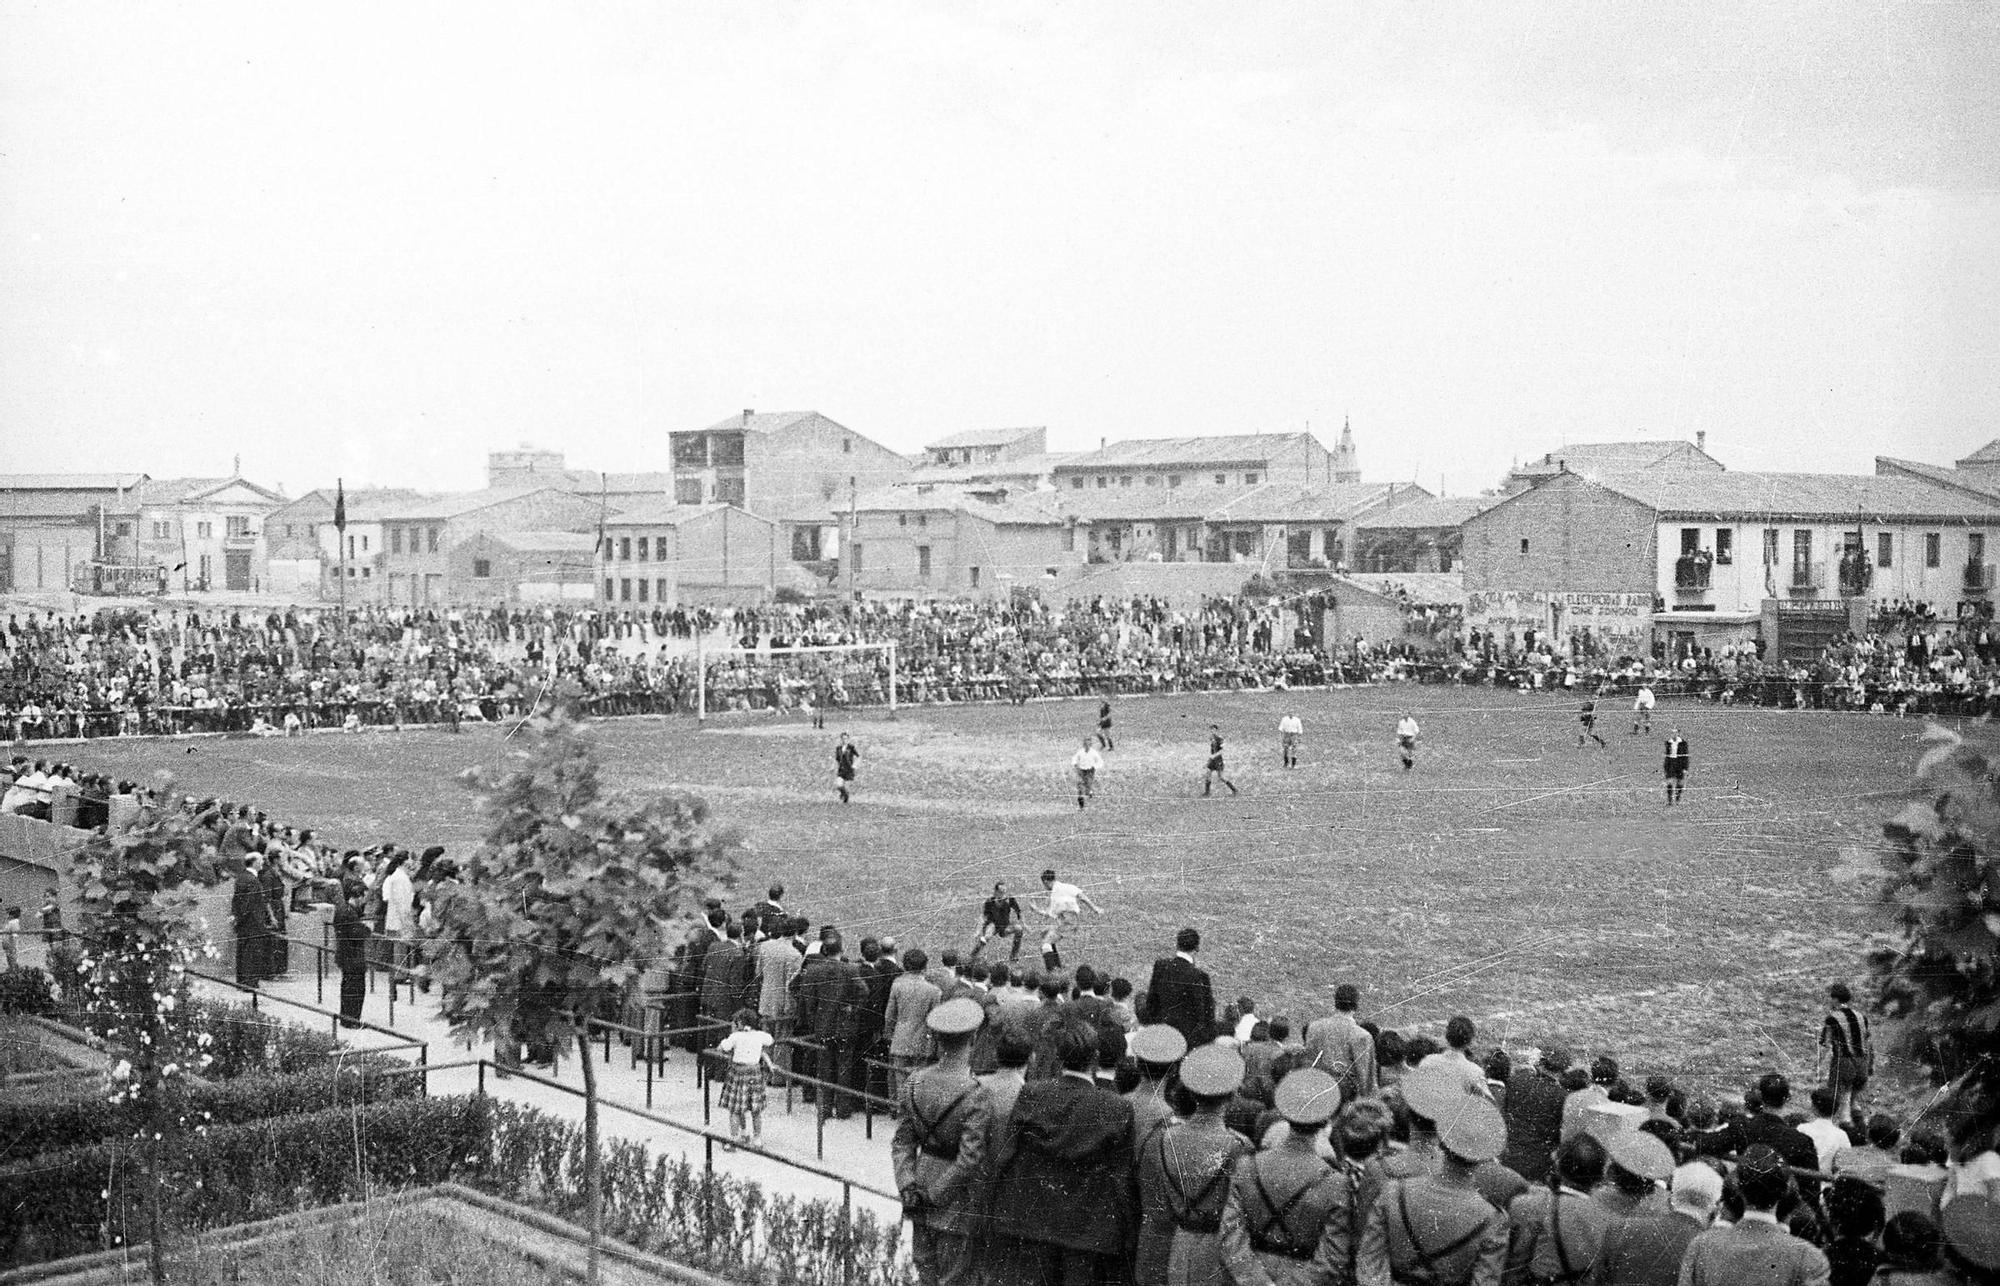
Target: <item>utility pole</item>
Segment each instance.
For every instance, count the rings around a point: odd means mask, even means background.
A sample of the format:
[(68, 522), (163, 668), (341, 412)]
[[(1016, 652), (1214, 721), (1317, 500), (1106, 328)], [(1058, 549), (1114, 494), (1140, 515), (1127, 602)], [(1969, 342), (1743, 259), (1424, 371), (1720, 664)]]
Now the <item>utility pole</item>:
[(846, 549), (842, 552), (847, 574), (847, 599), (850, 604), (855, 601), (856, 587), (855, 548), (858, 542), (858, 492), (855, 478), (850, 475), (850, 507)]

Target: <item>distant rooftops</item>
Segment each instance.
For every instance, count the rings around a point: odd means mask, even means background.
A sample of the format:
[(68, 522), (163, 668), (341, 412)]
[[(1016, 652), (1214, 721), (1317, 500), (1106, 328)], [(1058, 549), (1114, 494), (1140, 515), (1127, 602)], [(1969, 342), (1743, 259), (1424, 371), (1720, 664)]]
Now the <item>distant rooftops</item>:
[(1098, 450), (1083, 453), (1057, 466), (1062, 472), (1128, 467), (1169, 467), (1177, 465), (1195, 467), (1226, 464), (1261, 464), (1281, 452), (1315, 440), (1309, 432), (1263, 433), (1124, 440), (1107, 443)]
[(1666, 467), (1714, 471), (1721, 471), (1725, 468), (1698, 444), (1677, 440), (1643, 440), (1633, 441), (1571, 444), (1516, 466), (1510, 475), (1517, 480), (1532, 481), (1564, 471), (1591, 474), (1612, 472), (1627, 473), (1646, 469)]

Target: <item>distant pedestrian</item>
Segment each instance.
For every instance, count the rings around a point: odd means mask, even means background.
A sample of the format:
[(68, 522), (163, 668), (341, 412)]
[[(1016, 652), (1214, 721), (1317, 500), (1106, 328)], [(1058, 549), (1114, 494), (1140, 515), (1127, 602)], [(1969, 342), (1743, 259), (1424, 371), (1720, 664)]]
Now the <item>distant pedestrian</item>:
[(859, 757), (858, 749), (851, 741), (847, 733), (841, 733), (834, 751), (834, 760), (838, 798), (843, 804), (850, 803), (850, 792), (856, 781), (856, 763)]
[(1402, 764), (1406, 772), (1412, 769), (1415, 761), (1417, 740), (1421, 731), (1417, 722), (1411, 714), (1406, 711), (1401, 716), (1396, 726), (1395, 734)]
[(1227, 787), (1233, 796), (1240, 793), (1225, 775), (1224, 743), (1218, 725), (1210, 724), (1209, 750), (1202, 793), (1205, 797), (1211, 794), (1213, 784), (1218, 780)]
[(1655, 696), (1649, 685), (1642, 684), (1637, 691), (1633, 706), (1634, 717), (1633, 735), (1637, 735), (1641, 730), (1650, 733), (1652, 729), (1652, 715), (1655, 705)]
[(365, 885), (356, 880), (343, 885), (333, 917), (335, 965), (340, 975), (339, 1021), (343, 1027), (352, 1028), (360, 1021), (367, 988), (370, 927), (362, 909), (367, 893)]
[(1283, 766), (1289, 769), (1297, 766), (1298, 745), (1303, 732), (1302, 721), (1295, 713), (1288, 713), (1280, 719), (1279, 728), (1281, 743), (1281, 757)]
[(1113, 719), (1111, 703), (1105, 699), (1100, 701), (1097, 728), (1097, 740), (1101, 748), (1107, 750), (1116, 748), (1112, 737)]
[(1682, 799), (1684, 783), (1690, 764), (1689, 744), (1675, 727), (1670, 731), (1664, 745), (1663, 765), (1667, 803), (1671, 806)]

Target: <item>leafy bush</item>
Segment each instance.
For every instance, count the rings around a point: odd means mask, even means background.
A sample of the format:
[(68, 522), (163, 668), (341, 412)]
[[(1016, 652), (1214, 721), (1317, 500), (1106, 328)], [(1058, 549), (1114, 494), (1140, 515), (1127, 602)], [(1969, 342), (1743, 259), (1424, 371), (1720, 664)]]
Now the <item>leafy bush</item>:
[[(451, 1179), (476, 1183), (483, 1169), (488, 1137), (488, 1101), (480, 1097), (405, 1098), (359, 1110), (337, 1109), (196, 1131), (176, 1162), (172, 1223), (193, 1232), (266, 1218), (301, 1208), (358, 1199), (370, 1188), (426, 1186)], [(133, 1143), (106, 1141), (0, 1168), (0, 1207), (11, 1216), (0, 1228), (0, 1264), (26, 1263), (105, 1249), (144, 1239), (146, 1187)]]
[[(382, 1056), (280, 1076), (251, 1075), (228, 1081), (189, 1085), (185, 1106), (190, 1118), (216, 1127), (415, 1096), (422, 1092), (419, 1077), (384, 1075), (401, 1064)], [(136, 1136), (140, 1120), (127, 1104), (111, 1104), (100, 1092), (84, 1098), (38, 1103), (0, 1102), (0, 1135), (8, 1161)]]
[(18, 967), (0, 972), (0, 1014), (23, 1014), (48, 1017), (58, 1012), (50, 975), (41, 968), (29, 967)]
[(287, 1022), (244, 1005), (196, 997), (190, 1003), (190, 1018), (198, 1031), (205, 1031), (213, 1038), (208, 1050), (214, 1060), (203, 1074), (212, 1079), (225, 1079), (254, 1074), (285, 1076), (330, 1064), (345, 1047), (329, 1033)]
[(80, 944), (72, 938), (50, 945), (45, 954), (46, 967), (56, 990), (56, 997), (60, 1013), (66, 1018), (81, 1009), (85, 993), (81, 964), (83, 957)]

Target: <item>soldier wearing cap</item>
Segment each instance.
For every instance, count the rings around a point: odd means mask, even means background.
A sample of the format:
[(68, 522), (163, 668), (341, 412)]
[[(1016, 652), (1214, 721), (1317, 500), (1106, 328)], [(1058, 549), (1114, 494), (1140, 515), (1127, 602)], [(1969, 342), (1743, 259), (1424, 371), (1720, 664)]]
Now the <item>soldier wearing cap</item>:
[(1287, 1074), (1277, 1087), (1274, 1105), (1289, 1127), (1281, 1143), (1237, 1162), (1225, 1199), (1220, 1231), (1223, 1260), (1234, 1286), (1310, 1286), (1351, 1281), (1363, 1204), (1360, 1172), (1356, 1167), (1330, 1165), (1319, 1153), (1320, 1137), (1341, 1103), (1336, 1079), (1321, 1069), (1306, 1067)]
[[(1405, 1151), (1382, 1162), (1383, 1175), (1390, 1178), (1414, 1178), (1437, 1173), (1443, 1162), (1438, 1140), (1439, 1123), (1451, 1119), (1463, 1109), (1465, 1098), (1488, 1096), (1471, 1092), (1466, 1081), (1450, 1067), (1427, 1061), (1406, 1074), (1398, 1087), (1410, 1117), (1410, 1141)], [(1473, 1184), (1483, 1198), (1500, 1211), (1507, 1211), (1510, 1202), (1528, 1189), (1527, 1180), (1495, 1158), (1482, 1161), (1473, 1171)]]
[(1598, 1259), (1607, 1234), (1619, 1218), (1589, 1195), (1603, 1178), (1607, 1160), (1604, 1145), (1592, 1134), (1579, 1133), (1558, 1147), (1549, 1185), (1533, 1188), (1512, 1202), (1508, 1212), (1515, 1231), (1506, 1266), (1510, 1282), (1570, 1282), (1582, 1280)]
[[(1253, 1149), (1248, 1141), (1227, 1128), (1223, 1112), (1246, 1072), (1242, 1058), (1232, 1049), (1206, 1044), (1188, 1053), (1180, 1062), (1179, 1081), (1196, 1105), (1190, 1119), (1157, 1131), (1137, 1160), (1141, 1204), (1146, 1216), (1141, 1226), (1134, 1279), (1138, 1286), (1186, 1286), (1223, 1281), (1219, 1229), (1232, 1164)], [(1165, 1224), (1151, 1216), (1156, 1211), (1167, 1214)]]
[(1608, 1163), (1604, 1181), (1593, 1191), (1592, 1198), (1621, 1219), (1665, 1214), (1668, 1209), (1665, 1191), (1659, 1186), (1672, 1177), (1675, 1167), (1672, 1152), (1655, 1135), (1635, 1129), (1614, 1133), (1608, 1144)]
[(1509, 1225), (1507, 1219), (1479, 1194), (1472, 1177), (1475, 1168), (1501, 1155), (1507, 1135), (1499, 1110), (1484, 1097), (1466, 1094), (1464, 1106), (1438, 1121), (1439, 1170), (1433, 1175), (1390, 1181), (1370, 1205), (1356, 1262), (1356, 1281), (1365, 1286), (1388, 1286), (1392, 1283), (1429, 1283), (1438, 1286), (1497, 1286), (1506, 1263)]
[(971, 1249), (979, 1190), (977, 1181), (984, 1167), (991, 1109), (985, 1086), (973, 1077), (968, 1063), (972, 1038), (984, 1021), (979, 1004), (963, 997), (933, 1008), (926, 1022), (938, 1045), (938, 1061), (910, 1076), (899, 1094), (899, 1122), (891, 1144), (897, 1186), (912, 1227), (912, 1258), (921, 1286), (958, 1286), (971, 1280), (975, 1267)]
[(1140, 1082), (1123, 1096), (1134, 1106), (1134, 1156), (1139, 1156), (1154, 1133), (1180, 1119), (1167, 1098), (1167, 1081), (1187, 1051), (1186, 1040), (1176, 1028), (1161, 1023), (1142, 1027), (1129, 1038), (1129, 1050), (1138, 1067)]

